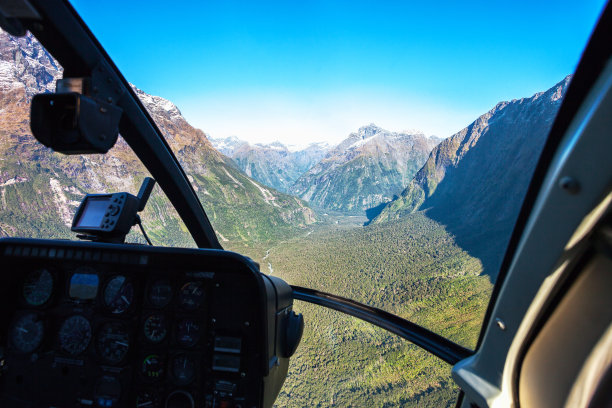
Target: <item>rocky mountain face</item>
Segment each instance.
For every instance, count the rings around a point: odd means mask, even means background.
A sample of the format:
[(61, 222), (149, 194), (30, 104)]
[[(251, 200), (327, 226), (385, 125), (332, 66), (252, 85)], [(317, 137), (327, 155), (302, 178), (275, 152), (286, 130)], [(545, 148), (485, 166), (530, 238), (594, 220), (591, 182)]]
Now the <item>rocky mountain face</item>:
[(568, 76), (550, 89), (527, 98), (498, 103), (495, 107), (462, 130), (438, 145), (431, 153), (425, 164), (418, 172), (398, 198), (387, 205), (373, 222), (378, 223), (397, 219), (415, 211), (426, 210), (428, 216), (440, 222), (456, 235), (460, 244), (465, 248), (471, 249), (485, 263), (485, 272), (496, 273), (500, 263), (537, 161), (571, 78)]
[[(29, 126), (29, 105), (32, 94), (53, 91), (56, 79), (61, 77), (61, 68), (33, 37), (14, 38), (0, 31), (0, 236), (72, 237), (69, 227), (73, 214), (83, 194), (116, 191), (137, 193), (139, 184), (148, 173), (122, 138), (107, 155), (65, 156), (51, 151), (38, 143), (31, 134)], [(315, 221), (314, 213), (305, 203), (297, 198), (275, 191), (250, 178), (236, 168), (229, 159), (213, 148), (203, 132), (190, 126), (177, 108), (170, 101), (135, 90), (164, 134), (192, 182), (221, 242), (239, 242), (268, 239), (273, 236), (292, 233)], [(154, 243), (192, 245), (193, 243), (178, 216), (161, 190), (157, 186), (142, 219)]]
[(416, 131), (406, 132), (390, 132), (372, 124), (361, 128), (328, 152), (324, 158), (295, 182), (290, 191), (310, 203), (324, 209), (339, 211), (356, 214), (362, 214), (367, 210), (374, 210), (379, 206), (390, 201), (402, 191), (426, 160), (432, 149), (441, 141), (437, 138), (427, 136)]
[(235, 137), (220, 139), (211, 139), (213, 146), (233, 160), (239, 168), (249, 176), (264, 184), (284, 192), (289, 192), (290, 188), (297, 179), (316, 164), (326, 153), (329, 147), (326, 143), (314, 143), (302, 149), (296, 149), (277, 142), (266, 144), (250, 144)]

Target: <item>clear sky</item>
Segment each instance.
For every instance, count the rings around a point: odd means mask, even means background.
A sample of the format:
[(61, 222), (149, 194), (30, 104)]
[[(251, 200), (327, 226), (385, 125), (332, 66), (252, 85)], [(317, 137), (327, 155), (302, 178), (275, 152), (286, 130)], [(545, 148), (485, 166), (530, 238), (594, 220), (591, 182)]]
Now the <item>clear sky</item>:
[(555, 1), (380, 1), (287, 0), (281, 1), (108, 1), (72, 0), (73, 4), (129, 81), (146, 92), (169, 99), (177, 105), (189, 122), (213, 137), (235, 136), (254, 142), (279, 141), (296, 144), (323, 140), (338, 142), (360, 126), (373, 123), (390, 130), (419, 129), (427, 134), (447, 137), (463, 128), (500, 101), (527, 96), (548, 89), (573, 71), (605, 2), (601, 0)]

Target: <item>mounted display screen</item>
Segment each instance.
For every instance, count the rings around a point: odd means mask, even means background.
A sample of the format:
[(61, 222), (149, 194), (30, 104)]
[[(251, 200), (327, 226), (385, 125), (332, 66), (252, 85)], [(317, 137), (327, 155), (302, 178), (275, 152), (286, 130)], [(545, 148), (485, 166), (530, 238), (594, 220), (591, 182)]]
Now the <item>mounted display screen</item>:
[(76, 223), (76, 228), (98, 228), (100, 227), (111, 202), (111, 196), (105, 196), (99, 197), (88, 197), (87, 198), (80, 216)]

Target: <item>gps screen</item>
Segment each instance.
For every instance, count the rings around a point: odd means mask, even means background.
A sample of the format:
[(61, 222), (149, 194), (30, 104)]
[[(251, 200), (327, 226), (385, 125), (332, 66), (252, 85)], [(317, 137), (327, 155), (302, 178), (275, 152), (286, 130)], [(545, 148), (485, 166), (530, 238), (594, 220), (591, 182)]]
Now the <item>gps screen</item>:
[(76, 227), (81, 228), (99, 228), (110, 203), (111, 197), (107, 196), (105, 197), (89, 197), (86, 202), (80, 218), (77, 223)]

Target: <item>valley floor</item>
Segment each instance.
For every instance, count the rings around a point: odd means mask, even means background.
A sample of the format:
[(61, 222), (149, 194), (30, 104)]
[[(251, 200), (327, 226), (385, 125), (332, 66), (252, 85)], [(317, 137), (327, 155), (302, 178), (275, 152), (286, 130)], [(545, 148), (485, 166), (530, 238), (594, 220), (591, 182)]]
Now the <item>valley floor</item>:
[[(481, 275), (482, 264), (459, 247), (444, 227), (419, 212), (400, 221), (364, 227), (360, 219), (332, 216), (295, 238), (266, 247), (231, 248), (260, 262), (262, 271), (276, 275), (291, 283), (341, 295), (392, 312), (445, 336), (467, 347), (475, 346), (492, 287), (487, 277)], [(302, 343), (291, 362), (289, 376), (277, 401), (278, 407), (337, 407), (453, 406), (456, 396), (456, 390), (450, 377), (450, 366), (409, 343), (376, 327), (340, 313), (297, 301), (294, 309), (304, 314), (306, 325)]]

